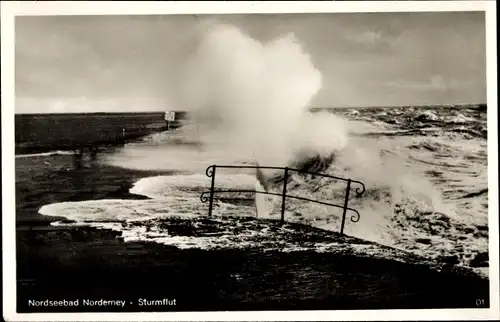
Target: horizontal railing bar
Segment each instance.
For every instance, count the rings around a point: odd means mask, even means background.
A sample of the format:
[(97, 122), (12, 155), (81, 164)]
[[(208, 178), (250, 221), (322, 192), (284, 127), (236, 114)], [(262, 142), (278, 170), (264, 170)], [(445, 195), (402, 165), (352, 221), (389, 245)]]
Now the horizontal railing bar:
[[(278, 196), (282, 196), (282, 194), (275, 193), (262, 191), (254, 190), (214, 190), (214, 193), (229, 193), (233, 192), (244, 193), (258, 193), (272, 195)], [(209, 193), (208, 191), (205, 193)]]
[[(278, 196), (282, 197), (282, 194), (275, 193), (262, 191), (254, 190), (215, 190), (212, 192), (217, 193), (258, 193), (262, 194)], [(337, 205), (324, 202), (312, 199), (305, 198), (291, 195), (286, 195), (287, 198), (292, 198), (300, 200), (307, 201), (311, 202), (339, 208), (344, 209), (344, 206)], [(345, 208), (347, 209), (357, 213), (358, 212), (354, 209), (347, 207)], [(202, 195), (205, 193), (211, 193), (208, 191), (202, 193)]]
[(254, 166), (240, 165), (242, 166), (234, 165), (214, 165), (218, 168), (237, 168), (256, 169), (269, 169), (282, 170), (286, 169), (284, 167), (280, 167), (262, 166)]
[[(236, 165), (214, 165), (218, 168), (235, 168), (256, 169), (268, 169), (281, 170), (285, 170), (285, 167), (280, 167), (262, 166), (240, 165), (242, 166)], [(293, 171), (295, 172), (307, 174), (316, 175), (329, 178), (346, 181), (346, 182), (350, 179), (343, 178), (325, 174), (317, 172), (304, 171), (304, 170), (293, 168), (288, 168), (289, 171)], [(359, 181), (351, 179), (351, 182), (355, 182), (360, 184), (363, 185), (363, 183)]]
[[(342, 220), (341, 229), (340, 233), (343, 234), (343, 232), (347, 210), (354, 212), (355, 214), (350, 217), (351, 222), (358, 222), (361, 216), (357, 210), (347, 207), (350, 189), (353, 182), (359, 184), (362, 188), (356, 188), (355, 192), (359, 196), (365, 192), (365, 184), (359, 181), (333, 176), (317, 172), (311, 172), (293, 168), (283, 167), (275, 167), (255, 165), (210, 165), (206, 170), (206, 175), (211, 178), (211, 186), (210, 191), (205, 191), (201, 193), (200, 200), (204, 203), (209, 201), (209, 216), (211, 216), (213, 199), (215, 193), (257, 193), (282, 197), (283, 198), (282, 202), (281, 223), (284, 223), (285, 200), (287, 197), (299, 200), (340, 208), (344, 210)], [(263, 169), (284, 170), (284, 184), (283, 193), (281, 194), (265, 191), (260, 191), (255, 189), (249, 190), (238, 190), (234, 189), (224, 190), (214, 190), (215, 173), (217, 168), (250, 169)], [(286, 186), (289, 170), (297, 172), (297, 173), (315, 175), (333, 179), (346, 181), (347, 185), (344, 206), (342, 206), (308, 198), (291, 195), (286, 195)], [(220, 199), (235, 199), (233, 198), (217, 198)]]

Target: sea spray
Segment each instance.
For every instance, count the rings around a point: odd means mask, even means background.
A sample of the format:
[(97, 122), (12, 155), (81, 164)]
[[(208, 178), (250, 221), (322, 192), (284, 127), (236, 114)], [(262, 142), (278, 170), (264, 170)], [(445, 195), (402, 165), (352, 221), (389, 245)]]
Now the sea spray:
[[(408, 212), (415, 212), (406, 206), (416, 204), (419, 209), (425, 207), (427, 212), (438, 211), (453, 215), (443, 207), (440, 191), (421, 175), (419, 168), (407, 158), (407, 151), (395, 140), (359, 136), (347, 138), (347, 131), (363, 134), (364, 130), (329, 112), (313, 113), (309, 111), (311, 101), (321, 88), (322, 76), (305, 50), (292, 33), (265, 43), (252, 38), (243, 31), (233, 26), (214, 24), (207, 27), (198, 38), (191, 54), (186, 57), (178, 83), (178, 110), (188, 110), (192, 123), (178, 130), (186, 142), (201, 142), (201, 147), (185, 146), (152, 147), (147, 150), (137, 147), (125, 157), (144, 167), (201, 173), (201, 180), (209, 184), (208, 178), (203, 179), (206, 167), (212, 164), (250, 163), (263, 165), (299, 167), (365, 182), (367, 190), (361, 199), (352, 194), (349, 206), (359, 211), (362, 217), (356, 224), (347, 224), (346, 233), (371, 240), (391, 243), (395, 234), (406, 234), (391, 228), (395, 218), (402, 215), (396, 211), (402, 207)], [(286, 199), (288, 212), (287, 221), (298, 221), (338, 231), (340, 209)], [(322, 181), (319, 177), (309, 180), (301, 180), (297, 175), (288, 187), (290, 194), (339, 204), (344, 200), (345, 184)], [(256, 201), (261, 216), (277, 216), (281, 199), (257, 194)], [(238, 170), (217, 171), (217, 176), (239, 174), (255, 175), (255, 171)], [(170, 184), (173, 190), (179, 185), (175, 180), (184, 180), (177, 175)], [(253, 183), (254, 190), (264, 190), (261, 184)], [(263, 171), (270, 179), (275, 173)], [(148, 160), (162, 163), (154, 166)]]
[[(466, 193), (476, 192), (487, 185), (487, 145), (484, 139), (471, 140), (466, 138), (456, 141), (445, 135), (437, 136), (379, 135), (374, 137), (363, 134), (386, 131), (380, 124), (359, 126), (350, 120), (349, 130), (358, 134), (349, 138), (349, 144), (335, 154), (332, 166), (324, 172), (333, 175), (362, 181), (368, 190), (358, 199), (353, 186), (349, 206), (359, 211), (361, 220), (353, 224), (349, 219), (352, 212), (347, 217), (345, 233), (362, 239), (380, 242), (432, 258), (446, 258), (457, 255), (460, 264), (483, 265), (487, 273), (487, 263), (477, 261), (488, 251), (488, 214), (487, 195), (463, 198)], [(171, 236), (163, 221), (173, 217), (186, 217), (187, 221), (201, 222), (206, 218), (208, 203), (200, 203), (200, 192), (209, 190), (210, 180), (205, 174), (206, 164), (239, 163), (238, 158), (228, 161), (228, 155), (214, 149), (200, 151), (191, 145), (179, 145), (171, 142), (171, 136), (182, 136), (182, 130), (155, 135), (154, 140), (163, 142), (152, 146), (147, 142), (128, 145), (112, 154), (117, 166), (146, 169), (190, 170), (186, 173), (141, 179), (130, 192), (154, 198), (146, 200), (97, 200), (47, 205), (40, 209), (40, 214), (65, 217), (77, 221), (74, 225), (92, 225), (96, 227), (115, 229), (121, 232), (126, 240), (147, 240), (179, 247), (207, 247), (204, 238)], [(286, 202), (286, 222), (299, 222), (338, 232), (343, 210), (288, 198)], [(345, 192), (345, 183), (309, 176), (293, 176), (287, 188), (290, 194), (342, 205)], [(232, 245), (244, 247), (241, 236), (275, 236), (272, 231), (259, 229), (241, 230), (229, 216), (255, 216), (254, 205), (223, 204), (218, 202), (214, 208), (214, 220), (224, 220), (238, 228), (237, 239)], [(216, 187), (234, 189), (255, 189), (255, 171), (240, 169), (234, 171), (218, 169)], [(394, 113), (402, 119), (411, 118), (415, 111), (400, 108), (387, 110), (388, 114)], [(359, 116), (368, 119), (377, 119), (371, 109), (359, 109)], [(218, 245), (226, 245), (227, 240), (217, 237), (213, 239)], [(272, 218), (279, 218), (280, 207), (275, 207)], [(435, 113), (441, 117), (446, 111), (435, 108)], [(456, 207), (458, 211), (447, 211), (445, 206)], [(114, 220), (126, 220), (125, 225)], [(402, 121), (395, 129), (405, 126)], [(234, 238), (232, 230), (227, 238)], [(257, 225), (266, 221), (259, 218)]]
[[(183, 93), (181, 100), (185, 108), (191, 112), (193, 123), (196, 124), (194, 133), (205, 149), (214, 149), (227, 156), (229, 162), (236, 157), (256, 162), (255, 164), (273, 166), (290, 166), (299, 159), (306, 159), (314, 156), (327, 157), (337, 149), (343, 148), (347, 142), (346, 130), (340, 119), (331, 114), (314, 114), (309, 111), (311, 101), (321, 88), (322, 82), (322, 75), (315, 67), (310, 57), (293, 33), (288, 34), (265, 43), (252, 38), (243, 31), (231, 25), (213, 24), (204, 34), (194, 52), (187, 61), (180, 93)], [(257, 212), (261, 215), (268, 215), (273, 209), (268, 206), (274, 198), (257, 193), (256, 198)], [(260, 184), (267, 185), (261, 179), (255, 190), (263, 190)], [(264, 176), (273, 174), (268, 170), (262, 170)]]
[(316, 115), (309, 112), (310, 102), (321, 88), (322, 76), (293, 33), (265, 43), (252, 38), (234, 26), (216, 24), (207, 30), (192, 55), (188, 58), (181, 88), (181, 101), (184, 109), (191, 111), (192, 120), (196, 125), (190, 135), (196, 135), (203, 144), (205, 149), (216, 149), (227, 155), (228, 159), (233, 159), (232, 154), (244, 159), (254, 160), (262, 165), (286, 166), (301, 153), (311, 154), (315, 153), (328, 154), (346, 145), (347, 139), (345, 126), (333, 115)]
[[(388, 189), (392, 197), (390, 203), (376, 208), (377, 216), (383, 216), (379, 223), (384, 226), (387, 221), (384, 217), (392, 215), (392, 207), (402, 199), (410, 196), (423, 200), (430, 208), (440, 204), (439, 193), (427, 182), (408, 172), (408, 168), (399, 160), (382, 160), (379, 149), (370, 141), (361, 139), (356, 142), (348, 142), (346, 121), (330, 112), (310, 113), (310, 102), (322, 87), (322, 75), (294, 34), (288, 34), (268, 42), (261, 42), (252, 38), (243, 31), (231, 25), (212, 24), (203, 32), (193, 53), (187, 58), (181, 84), (180, 98), (183, 108), (191, 112), (193, 125), (186, 135), (194, 135), (202, 143), (204, 151), (216, 151), (221, 156), (219, 160), (248, 160), (260, 165), (290, 166), (318, 172), (326, 171), (334, 159), (336, 174), (364, 181), (374, 190)], [(257, 194), (257, 203), (267, 216), (273, 211), (272, 207), (265, 207), (264, 199), (277, 204), (277, 198)], [(264, 175), (271, 176), (277, 174), (263, 169)]]

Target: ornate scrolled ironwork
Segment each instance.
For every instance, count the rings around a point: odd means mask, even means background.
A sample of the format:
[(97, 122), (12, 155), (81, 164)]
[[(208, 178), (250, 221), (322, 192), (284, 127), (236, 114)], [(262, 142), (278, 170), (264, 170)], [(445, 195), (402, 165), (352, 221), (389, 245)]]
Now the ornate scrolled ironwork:
[(210, 198), (210, 192), (208, 191), (206, 191), (201, 193), (200, 198), (201, 202), (204, 203), (208, 202)]
[(207, 167), (206, 172), (206, 174), (208, 177), (212, 177), (214, 173), (215, 165), (210, 165), (212, 166)]
[(350, 208), (346, 208), (349, 210), (356, 213), (354, 216), (354, 214), (350, 216), (350, 220), (353, 222), (358, 222), (360, 219), (360, 215), (358, 211)]
[(358, 197), (360, 196), (366, 191), (365, 186), (362, 182), (353, 180), (350, 182), (353, 182), (359, 184), (361, 187), (356, 188), (355, 191)]

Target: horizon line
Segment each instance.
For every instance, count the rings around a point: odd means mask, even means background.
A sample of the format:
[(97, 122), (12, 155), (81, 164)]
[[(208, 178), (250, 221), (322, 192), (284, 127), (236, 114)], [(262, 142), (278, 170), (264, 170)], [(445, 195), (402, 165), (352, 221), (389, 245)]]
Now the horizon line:
[[(349, 106), (312, 106), (308, 109), (329, 109), (370, 108), (390, 108), (419, 107), (427, 107), (450, 106), (463, 106), (484, 105), (488, 105), (485, 101), (484, 103), (470, 103), (448, 104), (437, 104), (417, 105), (413, 104), (403, 105), (383, 105)], [(121, 114), (144, 113), (153, 113), (176, 112), (189, 112), (186, 110), (173, 110), (163, 109), (161, 110), (135, 111), (120, 112), (116, 111), (99, 111), (95, 112), (91, 111), (65, 112), (25, 112), (19, 113), (15, 112), (14, 115), (33, 115), (38, 114), (42, 115), (57, 114)]]

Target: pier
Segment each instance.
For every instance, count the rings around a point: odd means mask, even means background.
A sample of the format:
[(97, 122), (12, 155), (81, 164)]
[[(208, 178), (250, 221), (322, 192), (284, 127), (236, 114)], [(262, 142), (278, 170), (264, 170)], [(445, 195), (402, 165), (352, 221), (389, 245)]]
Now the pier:
[(101, 146), (109, 146), (122, 145), (132, 140), (158, 132), (177, 129), (180, 123), (180, 119), (184, 117), (183, 112), (143, 112), (139, 113), (86, 113), (56, 114), (15, 114), (15, 154), (38, 153), (61, 150), (68, 151), (75, 151), (74, 163), (79, 164), (81, 160), (87, 156), (91, 159), (95, 159)]

